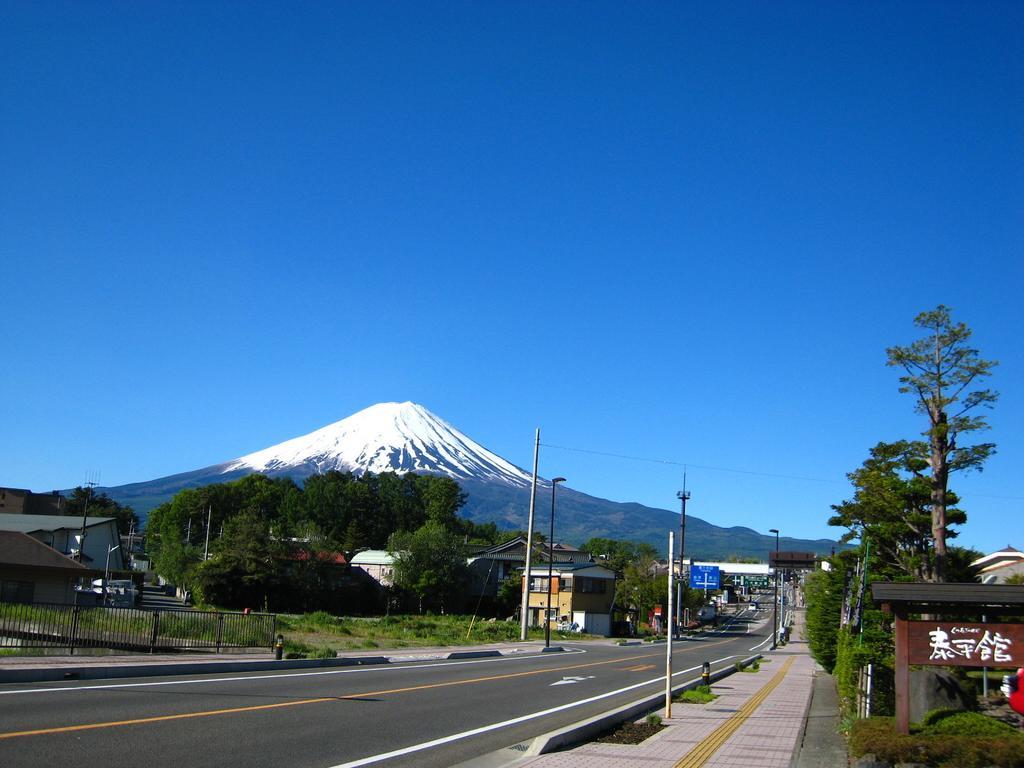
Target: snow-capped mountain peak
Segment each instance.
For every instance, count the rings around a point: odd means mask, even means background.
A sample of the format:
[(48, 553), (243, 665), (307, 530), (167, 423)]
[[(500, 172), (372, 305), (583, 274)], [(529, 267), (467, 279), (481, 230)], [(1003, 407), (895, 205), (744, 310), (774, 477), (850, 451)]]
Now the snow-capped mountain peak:
[(275, 474), (298, 470), (314, 474), (332, 470), (379, 473), (389, 471), (398, 473), (413, 472), (447, 475), (456, 479), (473, 479), (498, 482), (521, 487), (530, 484), (531, 475), (488, 450), (422, 406), (411, 402), (392, 403), (374, 405), (311, 433), (247, 455), (222, 465), (223, 474), (242, 469)]

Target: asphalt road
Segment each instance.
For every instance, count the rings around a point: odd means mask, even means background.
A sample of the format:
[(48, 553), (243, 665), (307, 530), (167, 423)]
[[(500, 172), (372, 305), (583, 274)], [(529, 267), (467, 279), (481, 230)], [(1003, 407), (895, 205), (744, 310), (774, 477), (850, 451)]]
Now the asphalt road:
[[(83, 768), (231, 766), (286, 766), (290, 768), (326, 768), (375, 764), (391, 766), (450, 766), (592, 716), (664, 688), (665, 644), (616, 646), (601, 642), (569, 645), (566, 652), (509, 657), (295, 671), (69, 683), (0, 686), (0, 767), (9, 768), (73, 765)], [(771, 611), (761, 611), (756, 621), (737, 620), (731, 630), (673, 644), (674, 683), (698, 677), (702, 661), (710, 661), (717, 670), (762, 649), (771, 631)]]

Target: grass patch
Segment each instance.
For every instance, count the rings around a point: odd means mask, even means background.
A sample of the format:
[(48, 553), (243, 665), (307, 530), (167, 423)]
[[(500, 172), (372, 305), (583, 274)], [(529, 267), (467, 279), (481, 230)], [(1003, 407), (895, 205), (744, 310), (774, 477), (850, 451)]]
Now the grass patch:
[(711, 687), (703, 685), (684, 691), (675, 697), (674, 701), (682, 703), (705, 704), (717, 699), (718, 695), (711, 692)]
[[(471, 616), (455, 615), (395, 615), (383, 617), (338, 617), (322, 611), (305, 614), (279, 614), (277, 622), (278, 631), (285, 635), (287, 651), (294, 645), (300, 651), (308, 654), (325, 647), (341, 650), (415, 648), (419, 647), (469, 645), (497, 642), (515, 642), (519, 640), (520, 626), (518, 622), (473, 620)], [(591, 635), (553, 631), (551, 635), (553, 640), (580, 640), (595, 639)], [(528, 639), (541, 641), (544, 637), (543, 628), (530, 628)]]

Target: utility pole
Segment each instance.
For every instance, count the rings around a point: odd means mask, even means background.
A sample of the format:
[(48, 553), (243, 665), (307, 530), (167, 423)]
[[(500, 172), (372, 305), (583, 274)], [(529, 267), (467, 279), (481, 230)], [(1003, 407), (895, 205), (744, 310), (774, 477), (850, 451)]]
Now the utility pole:
[(533, 475), (529, 511), (524, 574), (521, 603), (521, 641), (526, 642), (528, 633), (529, 594), (530, 590), (532, 545), (537, 484), (540, 437), (540, 427), (536, 431), (533, 470)]
[(84, 562), (84, 548), (87, 529), (88, 505), (91, 495), (92, 489), (97, 483), (93, 481), (88, 481), (85, 483), (86, 489), (86, 495), (84, 505), (78, 553), (78, 562)]
[(681, 502), (680, 545), (680, 568), (678, 588), (679, 593), (676, 606), (676, 614), (677, 624), (681, 629), (682, 625), (683, 607), (682, 593), (685, 583), (684, 578), (685, 546), (686, 508), (686, 503), (690, 496), (690, 492), (686, 490), (686, 472), (684, 468), (684, 475), (683, 490), (677, 493), (677, 497)]
[(208, 558), (211, 520), (212, 516), (212, 504), (208, 506), (208, 517), (206, 527), (206, 531), (204, 553), (204, 558), (203, 556), (204, 563)]
[(673, 572), (671, 561), (674, 552), (673, 533), (670, 529), (668, 536), (669, 567), (668, 572), (668, 604), (666, 614), (667, 623), (666, 674), (665, 703), (665, 718), (671, 718), (672, 692), (672, 664), (673, 628), (672, 624)]

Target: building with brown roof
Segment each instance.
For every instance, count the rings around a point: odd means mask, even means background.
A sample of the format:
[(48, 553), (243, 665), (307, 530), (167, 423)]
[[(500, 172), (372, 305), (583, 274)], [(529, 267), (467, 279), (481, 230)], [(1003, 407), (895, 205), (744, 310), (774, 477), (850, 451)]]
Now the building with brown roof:
[(98, 573), (23, 532), (0, 530), (0, 599), (4, 602), (73, 604), (75, 600), (74, 586), (80, 579), (87, 579)]

